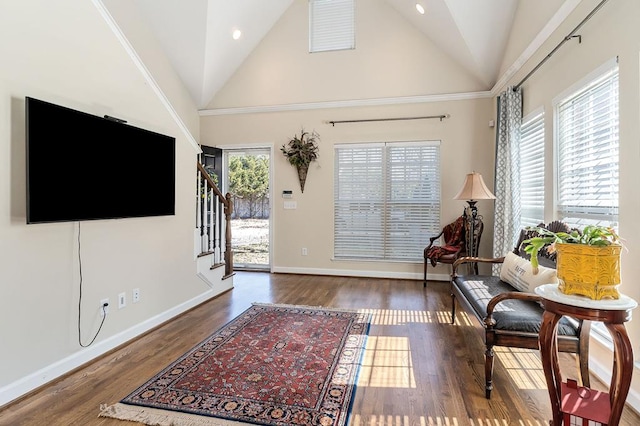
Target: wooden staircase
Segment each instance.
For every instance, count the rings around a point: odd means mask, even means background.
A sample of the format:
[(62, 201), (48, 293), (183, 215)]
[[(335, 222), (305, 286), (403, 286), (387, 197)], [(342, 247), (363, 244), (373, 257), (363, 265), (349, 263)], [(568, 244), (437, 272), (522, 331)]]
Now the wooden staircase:
[[(231, 228), (232, 202), (230, 193), (223, 195), (210, 175), (201, 163), (197, 160), (197, 202), (195, 235), (194, 236), (198, 275), (213, 288), (218, 287), (220, 282), (229, 279), (234, 275), (233, 266), (233, 254), (231, 244)], [(227, 285), (223, 285), (221, 290), (226, 290)]]

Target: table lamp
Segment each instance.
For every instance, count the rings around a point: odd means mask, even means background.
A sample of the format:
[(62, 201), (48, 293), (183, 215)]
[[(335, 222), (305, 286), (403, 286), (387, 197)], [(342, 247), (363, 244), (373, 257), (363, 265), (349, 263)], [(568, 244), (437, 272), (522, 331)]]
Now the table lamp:
[(476, 256), (475, 237), (476, 220), (481, 220), (482, 217), (477, 214), (476, 202), (479, 200), (496, 198), (485, 184), (481, 175), (476, 172), (467, 174), (462, 188), (457, 195), (452, 198), (456, 200), (466, 200), (468, 205), (463, 214), (466, 224), (467, 236), (466, 234), (467, 256)]
[(495, 199), (495, 197), (485, 184), (481, 175), (481, 174), (474, 172), (466, 175), (466, 176), (463, 186), (457, 195), (452, 198), (456, 200), (466, 200), (468, 203), (470, 212), (473, 217), (477, 217), (477, 209), (476, 205), (477, 200), (488, 199)]

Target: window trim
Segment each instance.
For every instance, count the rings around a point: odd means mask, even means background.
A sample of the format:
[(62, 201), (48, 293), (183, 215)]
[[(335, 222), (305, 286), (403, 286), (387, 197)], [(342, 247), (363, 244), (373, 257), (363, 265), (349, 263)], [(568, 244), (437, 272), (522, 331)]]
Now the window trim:
[(559, 155), (560, 144), (559, 107), (561, 103), (583, 91), (585, 87), (591, 84), (609, 72), (614, 68), (618, 67), (618, 74), (619, 70), (618, 56), (608, 60), (562, 91), (552, 99), (553, 117), (553, 180), (554, 184), (553, 189), (553, 218), (561, 220), (559, 213), (559, 205), (560, 177), (559, 164), (560, 160)]
[[(559, 171), (559, 136), (558, 109), (561, 102), (583, 90), (585, 86), (589, 85), (607, 73), (611, 71), (614, 67), (618, 67), (618, 79), (620, 71), (618, 65), (618, 56), (608, 60), (598, 67), (560, 93), (552, 99), (553, 113), (553, 179), (554, 183), (553, 210), (553, 217), (558, 219)], [(592, 337), (608, 348), (612, 350), (612, 337), (602, 323), (594, 323), (592, 326)]]
[[(347, 50), (354, 50), (356, 46), (355, 21), (355, 0), (308, 0), (308, 16), (309, 20), (308, 33), (308, 49), (309, 53), (317, 53)], [(327, 32), (320, 32), (326, 36), (320, 38), (316, 30), (319, 29), (327, 29), (327, 24), (335, 24), (328, 26), (332, 29), (330, 36), (327, 36)], [(336, 13), (336, 10), (343, 11), (349, 8), (349, 16), (344, 16)], [(331, 16), (339, 16), (338, 20), (330, 20)], [(337, 22), (343, 25), (336, 28), (335, 23)]]
[[(383, 168), (382, 173), (385, 180), (383, 187), (385, 197), (382, 201), (385, 206), (385, 211), (388, 204), (392, 200), (387, 192), (389, 181), (387, 176), (389, 163), (387, 155), (389, 148), (397, 148), (414, 146), (425, 147), (437, 147), (438, 171), (438, 202), (436, 225), (439, 233), (441, 220), (442, 198), (441, 189), (442, 185), (441, 168), (442, 155), (440, 150), (441, 144), (441, 140), (416, 140), (414, 141), (397, 141), (375, 142), (353, 143), (338, 143), (334, 145), (334, 180), (333, 207), (334, 221), (333, 226), (333, 253), (331, 259), (332, 261), (361, 262), (409, 263), (413, 264), (422, 262), (422, 258), (410, 259), (383, 257), (377, 258), (373, 257), (341, 256), (336, 256), (336, 230), (335, 221), (337, 196), (336, 191), (338, 167), (336, 163), (338, 160), (338, 150), (343, 149), (374, 148), (384, 150), (382, 164)], [(388, 233), (390, 229), (386, 229), (387, 235)]]

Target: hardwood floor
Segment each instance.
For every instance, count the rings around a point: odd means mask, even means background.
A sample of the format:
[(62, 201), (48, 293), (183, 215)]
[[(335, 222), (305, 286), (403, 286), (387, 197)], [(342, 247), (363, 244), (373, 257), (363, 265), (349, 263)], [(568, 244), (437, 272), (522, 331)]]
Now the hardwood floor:
[[(0, 425), (93, 425), (124, 426), (135, 423), (97, 417), (100, 405), (115, 403), (204, 338), (248, 308), (252, 302), (261, 302), (368, 309), (375, 315), (354, 400), (350, 425), (388, 426), (431, 425), (515, 425), (546, 426), (551, 416), (545, 381), (537, 351), (497, 348), (492, 400), (484, 399), (484, 346), (479, 331), (464, 313), (459, 313), (455, 325), (449, 324), (449, 283), (433, 282), (425, 292), (420, 281), (238, 272), (235, 277), (235, 288), (56, 382), (0, 410)], [(621, 425), (640, 425), (640, 417), (626, 406)], [(575, 377), (577, 373), (572, 356), (564, 355), (562, 368), (565, 375)], [(605, 389), (592, 378), (592, 387)]]

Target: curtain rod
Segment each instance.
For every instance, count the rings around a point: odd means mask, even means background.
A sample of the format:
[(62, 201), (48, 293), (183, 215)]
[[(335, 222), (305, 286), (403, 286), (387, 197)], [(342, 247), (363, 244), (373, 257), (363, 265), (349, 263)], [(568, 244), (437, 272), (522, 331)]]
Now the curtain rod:
[(516, 85), (513, 88), (514, 92), (516, 90), (526, 81), (566, 42), (574, 38), (578, 38), (580, 44), (582, 35), (576, 35), (575, 33), (589, 20), (601, 9), (608, 0), (603, 0), (570, 32), (545, 58), (544, 58)]
[(442, 115), (426, 116), (408, 117), (388, 118), (370, 119), (348, 120), (338, 120), (328, 121), (325, 123), (335, 126), (335, 124), (350, 123), (370, 122), (389, 121), (409, 120), (426, 119), (440, 119), (440, 121), (446, 118), (450, 118), (450, 114), (444, 114)]

